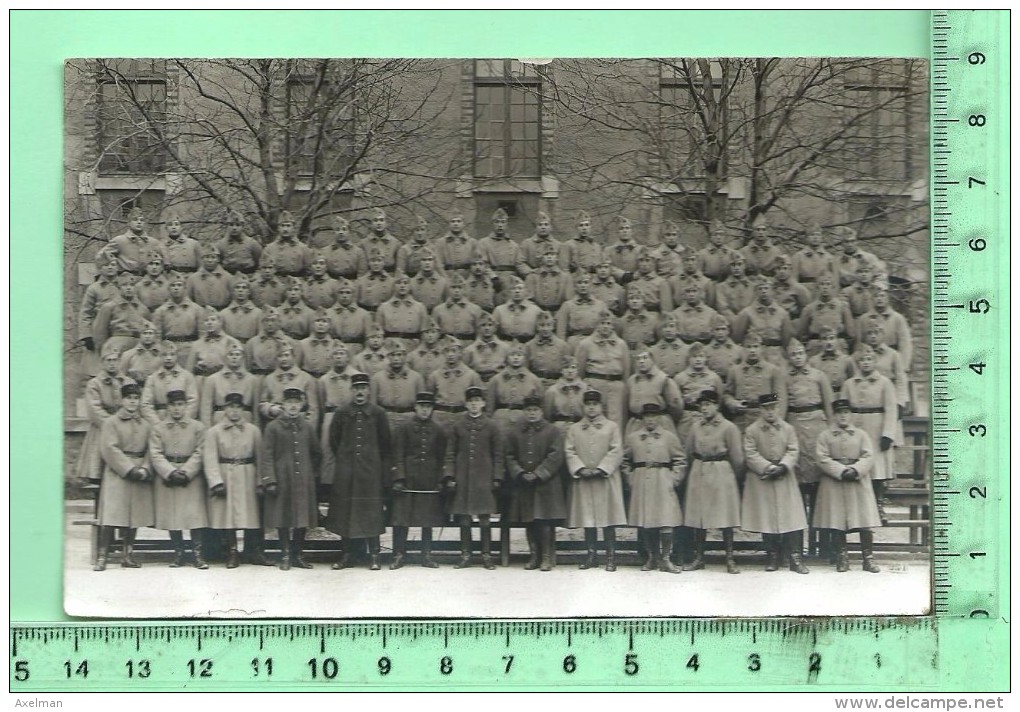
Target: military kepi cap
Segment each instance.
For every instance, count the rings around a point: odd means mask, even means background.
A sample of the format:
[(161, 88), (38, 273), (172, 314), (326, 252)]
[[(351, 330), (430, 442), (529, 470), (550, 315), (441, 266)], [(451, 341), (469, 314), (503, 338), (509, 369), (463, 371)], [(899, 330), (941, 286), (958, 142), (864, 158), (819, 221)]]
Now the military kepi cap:
[(465, 400), (473, 398), (484, 398), (484, 391), (481, 387), (473, 386), (467, 388), (465, 392)]
[(433, 393), (426, 391), (417, 393), (416, 397), (415, 402), (419, 404), (435, 404), (435, 397)]
[(228, 406), (236, 405), (237, 406), (244, 406), (244, 396), (240, 393), (234, 392), (226, 395), (224, 401), (225, 405)]
[(834, 412), (843, 411), (848, 411), (852, 410), (850, 401), (847, 399), (837, 399), (833, 401), (832, 406)]
[(762, 407), (777, 404), (779, 400), (779, 396), (775, 393), (767, 393), (759, 396), (758, 401), (759, 407)]
[(121, 397), (134, 396), (141, 396), (141, 388), (137, 384), (133, 383), (125, 383), (120, 390)]
[(662, 414), (662, 408), (658, 404), (654, 403), (647, 403), (642, 406), (641, 415), (644, 416), (651, 415), (656, 416)]
[(184, 390), (171, 390), (166, 395), (166, 400), (168, 404), (187, 402), (187, 396)]
[(301, 389), (297, 388), (286, 388), (283, 393), (283, 400), (302, 400), (304, 397), (304, 393)]
[(523, 405), (525, 408), (532, 407), (543, 407), (543, 400), (540, 396), (534, 395), (529, 395), (524, 398)]
[(583, 394), (582, 399), (583, 403), (602, 403), (602, 396), (601, 392), (593, 390), (588, 390)]
[(718, 404), (719, 402), (719, 396), (715, 391), (711, 390), (705, 390), (699, 395), (697, 399), (697, 403), (700, 404), (706, 402)]
[(369, 385), (370, 381), (370, 377), (367, 374), (359, 373), (351, 376), (350, 382), (352, 386), (363, 385)]

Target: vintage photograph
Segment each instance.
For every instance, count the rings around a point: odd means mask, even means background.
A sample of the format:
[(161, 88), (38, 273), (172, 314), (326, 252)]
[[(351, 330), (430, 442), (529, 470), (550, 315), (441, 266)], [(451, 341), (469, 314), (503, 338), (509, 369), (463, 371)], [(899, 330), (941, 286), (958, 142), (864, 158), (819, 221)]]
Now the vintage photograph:
[(635, 59), (71, 59), (64, 66), (64, 602), (70, 616), (122, 618), (525, 618), (926, 614), (931, 610), (930, 549), (928, 62), (901, 58), (673, 58)]

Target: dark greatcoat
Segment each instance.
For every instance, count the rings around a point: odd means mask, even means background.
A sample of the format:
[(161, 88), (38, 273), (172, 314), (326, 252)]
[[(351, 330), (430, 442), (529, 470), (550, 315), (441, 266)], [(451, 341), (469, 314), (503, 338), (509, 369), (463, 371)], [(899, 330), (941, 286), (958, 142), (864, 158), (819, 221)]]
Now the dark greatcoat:
[(383, 488), (391, 467), (392, 453), (391, 433), (385, 410), (371, 403), (360, 405), (352, 403), (336, 412), (330, 424), (328, 444), (334, 455), (334, 474), (325, 528), (345, 538), (366, 538), (380, 535), (384, 532)]
[(484, 415), (474, 418), (464, 413), (450, 428), (444, 476), (456, 480), (456, 487), (449, 513), (456, 515), (476, 515), (497, 513), (498, 509), (496, 499), (492, 489), (494, 481), (502, 481), (504, 477), (504, 447), (502, 438), (493, 419)]
[(270, 422), (264, 430), (261, 443), (262, 455), (259, 459), (259, 481), (264, 486), (275, 482), (278, 487), (277, 495), (273, 496), (267, 493), (263, 499), (263, 527), (304, 528), (318, 526), (318, 512), (316, 494), (316, 482), (322, 457), (319, 440), (313, 427), (302, 413), (295, 418), (289, 418), (284, 415)]
[(432, 419), (423, 420), (414, 417), (397, 427), (393, 435), (394, 468), (392, 475), (394, 483), (400, 481), (407, 490), (417, 490), (417, 492), (394, 492), (389, 523), (394, 526), (421, 527), (443, 526), (446, 522), (440, 489), (447, 448), (447, 432)]
[[(526, 523), (538, 520), (561, 520), (566, 518), (566, 506), (563, 479), (565, 472), (564, 464), (563, 434), (559, 428), (544, 419), (534, 424), (523, 421), (509, 431), (506, 442), (506, 468), (512, 487), (508, 513), (509, 521)], [(528, 483), (521, 476), (526, 472), (531, 472), (538, 476), (538, 482)]]

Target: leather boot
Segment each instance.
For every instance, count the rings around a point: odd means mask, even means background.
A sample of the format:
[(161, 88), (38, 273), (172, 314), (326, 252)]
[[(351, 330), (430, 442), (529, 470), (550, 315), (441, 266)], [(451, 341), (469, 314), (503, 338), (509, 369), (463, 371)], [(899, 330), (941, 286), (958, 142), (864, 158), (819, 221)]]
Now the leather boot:
[(872, 485), (881, 524), (884, 526), (888, 525), (889, 520), (885, 509), (886, 501), (885, 493), (886, 489), (886, 480), (872, 480)]
[(727, 573), (732, 574), (739, 574), (740, 571), (736, 564), (734, 557), (734, 533), (732, 528), (724, 528), (722, 533), (724, 542), (726, 561)]
[(98, 532), (97, 555), (96, 560), (93, 566), (93, 571), (105, 571), (106, 569), (110, 545), (113, 537), (113, 527), (104, 526), (100, 526)]
[(849, 571), (849, 564), (846, 537), (846, 533), (842, 531), (834, 531), (832, 539), (833, 546), (836, 553), (836, 571), (841, 573)]
[(174, 551), (174, 556), (169, 566), (171, 568), (181, 568), (184, 564), (185, 552), (184, 547), (183, 532), (179, 530), (170, 530), (169, 535)]
[(705, 569), (704, 558), (705, 541), (706, 535), (706, 530), (702, 529), (694, 529), (694, 538), (695, 558), (689, 563), (682, 567), (682, 571), (693, 571)]
[(123, 531), (123, 556), (121, 566), (125, 568), (140, 568), (142, 565), (133, 558), (133, 548), (137, 532), (137, 528), (125, 528)]
[(539, 537), (536, 530), (537, 526), (535, 522), (532, 522), (527, 525), (526, 534), (530, 557), (524, 568), (526, 570), (535, 570), (539, 568), (541, 558)]
[(347, 539), (342, 539), (341, 544), (341, 556), (339, 561), (335, 562), (331, 565), (331, 570), (342, 570), (350, 567), (351, 563), (351, 540)]
[(587, 552), (586, 557), (578, 567), (582, 570), (588, 570), (596, 567), (597, 530), (593, 528), (586, 528), (584, 533)]
[(281, 554), (279, 562), (279, 568), (283, 571), (288, 571), (291, 567), (291, 555), (290, 532), (289, 528), (278, 528), (279, 543)]
[(670, 530), (660, 532), (659, 537), (661, 548), (661, 553), (658, 564), (660, 571), (675, 574), (681, 573), (682, 569), (674, 564), (671, 560), (671, 556), (673, 543), (673, 532)]
[(267, 566), (275, 565), (265, 556), (265, 536), (262, 529), (246, 529), (244, 532), (244, 544), (243, 557), (246, 562), (256, 565)]
[(605, 570), (609, 572), (615, 572), (617, 568), (615, 560), (616, 546), (616, 533), (614, 527), (605, 527), (603, 531), (606, 544), (607, 554)]
[(369, 570), (373, 571), (377, 571), (381, 569), (379, 560), (380, 548), (380, 538), (377, 536), (368, 539), (369, 557)]
[(297, 567), (303, 569), (310, 569), (314, 568), (312, 564), (308, 563), (303, 557), (307, 528), (295, 528), (293, 531), (293, 547), (292, 564)]
[(393, 558), (390, 565), (390, 570), (397, 570), (403, 567), (404, 558), (406, 554), (406, 547), (408, 536), (409, 527), (399, 526), (393, 526)]
[(422, 551), (423, 557), (422, 562), (422, 566), (426, 568), (438, 568), (438, 565), (431, 556), (432, 552), (432, 547), (433, 535), (431, 527), (422, 527)]
[(472, 535), (470, 526), (460, 526), (461, 550), (460, 558), (454, 569), (462, 569), (470, 567), (471, 563), (471, 553)]
[(767, 572), (773, 572), (778, 570), (780, 554), (779, 546), (776, 535), (770, 534), (763, 534), (763, 543), (766, 550), (766, 564), (764, 570)]
[(491, 555), (491, 535), (492, 529), (490, 524), (483, 524), (480, 526), (481, 532), (481, 539), (482, 559), (483, 567), (487, 570), (494, 570), (496, 567)]
[[(645, 529), (639, 529), (639, 537), (643, 542), (646, 552), (646, 559), (641, 567), (641, 571), (653, 571), (657, 569), (659, 565), (659, 542), (655, 535), (655, 532)], [(670, 544), (670, 551), (673, 545)]]
[(227, 550), (226, 569), (232, 569), (238, 568), (240, 561), (240, 557), (238, 552), (236, 534), (235, 530), (225, 530), (223, 534)]
[(790, 571), (800, 574), (808, 574), (809, 570), (803, 562), (801, 548), (802, 534), (799, 530), (794, 532), (790, 532), (785, 535), (790, 555)]
[(541, 543), (542, 555), (540, 571), (545, 572), (551, 571), (556, 565), (556, 548), (555, 529), (554, 525), (545, 523), (540, 526), (539, 531), (537, 535)]
[(862, 569), (867, 572), (872, 573), (879, 573), (880, 569), (874, 562), (873, 550), (874, 534), (870, 529), (863, 529), (859, 531), (863, 558)]
[(205, 532), (204, 530), (191, 530), (191, 538), (194, 561), (194, 568), (201, 570), (207, 570), (209, 567), (203, 556), (203, 543)]

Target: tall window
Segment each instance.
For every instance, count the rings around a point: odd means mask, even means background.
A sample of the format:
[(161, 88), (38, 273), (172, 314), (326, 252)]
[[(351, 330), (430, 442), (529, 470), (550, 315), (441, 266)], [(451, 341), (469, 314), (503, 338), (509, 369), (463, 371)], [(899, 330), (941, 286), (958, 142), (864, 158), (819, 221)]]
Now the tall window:
[(287, 111), (285, 152), (288, 165), (300, 175), (335, 175), (346, 170), (352, 156), (353, 135), (352, 104), (349, 90), (342, 90), (332, 83), (308, 79), (292, 78), (287, 81)]
[(905, 60), (878, 61), (871, 65), (855, 69), (847, 78), (848, 112), (855, 124), (848, 147), (852, 159), (851, 166), (859, 171), (859, 178), (881, 180), (903, 180), (909, 177), (911, 157), (911, 145), (908, 134), (913, 107), (911, 97), (911, 63)]
[(165, 138), (167, 111), (167, 85), (165, 67), (161, 60), (106, 60), (100, 63), (98, 74), (97, 122), (99, 138), (99, 170), (104, 173), (154, 174), (163, 171), (166, 163)]
[(541, 78), (535, 66), (512, 60), (479, 60), (475, 62), (474, 111), (474, 171), (476, 177), (539, 177), (541, 173)]
[(719, 108), (723, 100), (723, 68), (720, 60), (707, 60), (707, 73), (698, 59), (678, 59), (659, 61), (659, 120), (660, 124), (658, 153), (665, 170), (675, 177), (686, 177), (704, 175), (706, 168), (706, 132), (721, 130), (725, 115)]

